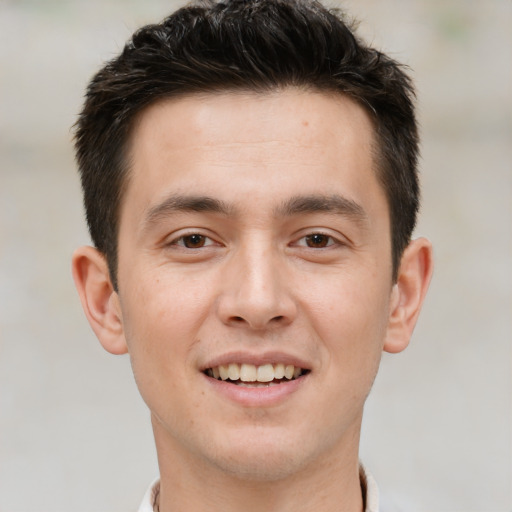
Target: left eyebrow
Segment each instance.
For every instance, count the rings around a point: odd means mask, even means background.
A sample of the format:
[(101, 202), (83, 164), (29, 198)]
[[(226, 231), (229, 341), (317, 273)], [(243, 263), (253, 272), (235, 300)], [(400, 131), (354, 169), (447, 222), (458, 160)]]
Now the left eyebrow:
[(166, 217), (175, 213), (182, 212), (206, 212), (215, 213), (223, 215), (230, 215), (232, 208), (224, 202), (217, 199), (206, 196), (171, 195), (163, 201), (147, 210), (144, 216), (144, 224), (149, 225), (153, 224)]
[(321, 212), (345, 216), (362, 223), (366, 222), (369, 217), (361, 205), (350, 199), (339, 195), (335, 194), (333, 195), (316, 195), (296, 196), (291, 198), (282, 204), (275, 212), (277, 216), (283, 216), (288, 217), (303, 213), (316, 213)]

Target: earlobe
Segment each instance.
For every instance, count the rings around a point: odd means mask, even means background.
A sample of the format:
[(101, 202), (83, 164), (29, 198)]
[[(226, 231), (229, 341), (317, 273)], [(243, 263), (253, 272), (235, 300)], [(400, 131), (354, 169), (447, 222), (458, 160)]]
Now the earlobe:
[(405, 250), (402, 257), (397, 281), (392, 291), (390, 314), (385, 342), (383, 349), (388, 352), (393, 353), (400, 352), (406, 348), (408, 344), (413, 331), (429, 285), (433, 269), (432, 245), (426, 238), (420, 238), (411, 242)]
[(119, 298), (112, 285), (106, 260), (103, 254), (93, 247), (84, 246), (75, 251), (72, 261), (72, 271), (75, 284), (86, 316), (93, 330), (104, 348), (109, 352), (115, 354), (123, 354), (127, 352), (127, 347), (124, 332)]

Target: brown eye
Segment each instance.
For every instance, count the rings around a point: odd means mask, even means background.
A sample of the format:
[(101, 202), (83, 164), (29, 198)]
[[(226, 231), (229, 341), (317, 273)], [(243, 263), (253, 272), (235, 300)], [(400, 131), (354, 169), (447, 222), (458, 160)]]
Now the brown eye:
[(313, 248), (322, 248), (326, 247), (331, 244), (331, 237), (327, 235), (319, 233), (309, 235), (305, 237), (306, 243), (307, 246)]
[(184, 247), (193, 249), (196, 248), (201, 248), (205, 246), (207, 238), (205, 236), (198, 234), (191, 234), (193, 235), (189, 235), (182, 237), (182, 244)]

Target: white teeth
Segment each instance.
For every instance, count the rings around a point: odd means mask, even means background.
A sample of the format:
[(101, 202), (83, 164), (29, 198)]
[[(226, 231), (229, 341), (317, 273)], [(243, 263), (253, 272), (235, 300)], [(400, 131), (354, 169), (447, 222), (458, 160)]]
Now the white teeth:
[(241, 364), (231, 363), (226, 365), (210, 368), (206, 371), (207, 375), (216, 379), (236, 381), (240, 384), (249, 383), (261, 383), (261, 386), (253, 384), (249, 387), (261, 387), (279, 384), (272, 381), (285, 378), (288, 380), (295, 379), (301, 376), (303, 372), (302, 368), (291, 365), (285, 365), (281, 362), (274, 365), (268, 364), (258, 366), (245, 363)]
[(249, 388), (264, 388), (269, 387), (274, 384), (272, 383), (264, 383), (256, 382), (250, 383), (242, 382), (242, 381), (238, 383), (239, 386)]
[(256, 366), (249, 364), (242, 364), (240, 368), (240, 380), (244, 382), (254, 382), (261, 379), (257, 378), (258, 374), (258, 370), (257, 370)]
[(230, 380), (239, 380), (240, 378), (240, 366), (237, 364), (231, 363), (233, 364), (229, 364), (228, 369), (228, 375)]
[(238, 384), (240, 387), (253, 388), (264, 388), (271, 387), (279, 385), (279, 383), (272, 382), (264, 383), (257, 382), (253, 383), (248, 383), (240, 381)]
[(260, 382), (270, 382), (274, 380), (274, 370), (273, 365), (269, 364), (265, 364), (267, 365), (258, 366), (257, 371), (257, 381)]
[(285, 368), (284, 364), (276, 364), (274, 367), (274, 378), (278, 379), (282, 379), (285, 375)]
[(228, 366), (224, 365), (221, 365), (217, 368), (219, 368), (219, 373), (222, 380), (226, 380), (229, 378), (228, 371)]

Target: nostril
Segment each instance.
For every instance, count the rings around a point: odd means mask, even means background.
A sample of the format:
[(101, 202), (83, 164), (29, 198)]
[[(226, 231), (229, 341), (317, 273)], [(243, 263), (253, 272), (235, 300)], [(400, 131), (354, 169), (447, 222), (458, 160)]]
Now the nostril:
[(275, 328), (283, 327), (289, 323), (289, 319), (287, 315), (282, 315), (270, 316), (253, 314), (247, 316), (233, 315), (229, 316), (226, 320), (227, 323), (234, 327), (240, 328), (245, 327), (257, 330), (264, 330), (268, 328), (274, 329)]

